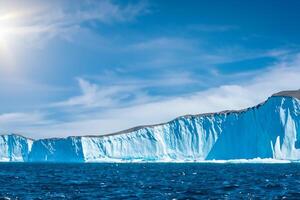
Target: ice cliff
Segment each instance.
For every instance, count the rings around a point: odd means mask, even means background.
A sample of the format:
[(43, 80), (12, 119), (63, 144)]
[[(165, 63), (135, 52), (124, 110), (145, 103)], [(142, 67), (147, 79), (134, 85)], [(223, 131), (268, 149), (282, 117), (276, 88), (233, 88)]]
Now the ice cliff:
[(0, 162), (8, 162), (12, 161), (15, 162), (19, 162), (28, 161), (30, 152), (31, 152), (31, 148), (33, 143), (33, 140), (17, 135), (1, 135), (0, 138)]
[(183, 116), (167, 123), (149, 126), (144, 126), (138, 127), (121, 132), (104, 136), (90, 136), (58, 138), (35, 140), (16, 135), (4, 135), (0, 136), (0, 161), (29, 162), (103, 162), (126, 161), (191, 161), (239, 159), (270, 158), (282, 160), (300, 160), (300, 90), (296, 91), (286, 91), (275, 94), (263, 103), (248, 109), (236, 111), (225, 111), (218, 113), (214, 113)]

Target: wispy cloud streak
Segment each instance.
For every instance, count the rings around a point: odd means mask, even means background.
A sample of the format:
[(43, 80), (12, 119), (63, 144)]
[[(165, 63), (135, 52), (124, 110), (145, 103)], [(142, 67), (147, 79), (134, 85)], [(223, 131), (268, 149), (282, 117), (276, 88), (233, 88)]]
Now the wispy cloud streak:
[(17, 1), (11, 0), (13, 1), (0, 1), (0, 24), (5, 24), (5, 30), (0, 30), (9, 34), (13, 34), (17, 35), (44, 38), (49, 38), (57, 36), (68, 38), (70, 33), (78, 29), (82, 28), (84, 23), (91, 22), (98, 22), (107, 24), (127, 22), (133, 20), (138, 16), (146, 12), (147, 12), (147, 4), (143, 1), (137, 4), (120, 5), (108, 0), (102, 0), (98, 1), (94, 0), (90, 1), (85, 0), (83, 1), (68, 1), (70, 0), (41, 2), (32, 0), (24, 2)]

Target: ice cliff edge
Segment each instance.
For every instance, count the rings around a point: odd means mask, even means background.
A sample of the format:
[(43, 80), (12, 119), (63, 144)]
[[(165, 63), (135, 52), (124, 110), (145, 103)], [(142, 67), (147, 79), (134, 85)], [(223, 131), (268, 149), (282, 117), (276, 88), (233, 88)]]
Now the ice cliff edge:
[(216, 113), (193, 115), (188, 115), (177, 118), (167, 123), (149, 126), (142, 126), (117, 133), (104, 136), (88, 136), (60, 138), (55, 138), (35, 140), (18, 135), (13, 134), (0, 136), (0, 161), (5, 162), (86, 162), (153, 161), (170, 161), (168, 162), (187, 161), (220, 160), (239, 159), (270, 158), (284, 160), (300, 160), (300, 90), (293, 91), (284, 91), (273, 95), (266, 101), (258, 106), (238, 111), (227, 111)]

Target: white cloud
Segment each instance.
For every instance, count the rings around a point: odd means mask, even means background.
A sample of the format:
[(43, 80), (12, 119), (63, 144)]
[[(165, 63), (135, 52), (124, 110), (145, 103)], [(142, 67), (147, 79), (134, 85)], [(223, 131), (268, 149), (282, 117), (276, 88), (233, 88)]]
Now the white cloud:
[(188, 114), (196, 114), (208, 112), (215, 112), (224, 110), (241, 109), (255, 105), (267, 99), (267, 97), (274, 93), (282, 90), (297, 89), (300, 87), (300, 68), (295, 66), (291, 67), (287, 67), (276, 66), (276, 69), (271, 69), (249, 81), (245, 81), (239, 85), (226, 85), (199, 92), (185, 96), (133, 106), (125, 108), (113, 109), (103, 113), (94, 114), (90, 116), (86, 116), (85, 120), (75, 121), (66, 124), (62, 124), (57, 127), (59, 129), (67, 125), (73, 133), (79, 135), (92, 133), (97, 134), (109, 133), (128, 128), (139, 125), (159, 123), (168, 121), (178, 116)]
[[(0, 121), (3, 127), (8, 127), (10, 131), (16, 127), (24, 132), (30, 133), (29, 136), (34, 137), (52, 137), (56, 136), (63, 137), (68, 135), (105, 134), (140, 125), (166, 122), (178, 116), (188, 114), (196, 114), (208, 112), (215, 112), (224, 110), (241, 109), (261, 103), (269, 96), (274, 93), (283, 90), (300, 89), (300, 55), (296, 55), (291, 59), (281, 62), (258, 74), (251, 79), (242, 81), (238, 84), (230, 85), (225, 85), (173, 98), (163, 99), (157, 99), (139, 104), (133, 105), (126, 107), (119, 107), (102, 110), (95, 110), (75, 116), (68, 120), (55, 123), (51, 123), (44, 125), (34, 126), (30, 126), (31, 121), (19, 123), (17, 119), (15, 124), (10, 123), (6, 124), (7, 120), (10, 122), (12, 121), (10, 116), (2, 115), (2, 122), (0, 116)], [(81, 88), (88, 93), (97, 93), (95, 87), (97, 87), (83, 81)], [(38, 122), (39, 118), (33, 120)]]

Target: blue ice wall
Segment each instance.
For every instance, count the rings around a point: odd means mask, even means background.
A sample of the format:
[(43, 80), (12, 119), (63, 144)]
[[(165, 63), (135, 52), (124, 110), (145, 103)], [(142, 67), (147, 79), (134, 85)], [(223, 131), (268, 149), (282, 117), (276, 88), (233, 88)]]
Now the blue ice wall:
[(29, 153), (28, 160), (32, 162), (82, 162), (84, 161), (83, 157), (82, 152), (81, 138), (75, 137), (69, 137), (67, 138), (61, 139), (55, 138), (57, 139), (44, 139), (35, 141), (32, 146), (32, 149)]
[(42, 162), (98, 162), (131, 161), (191, 161), (214, 160), (268, 158), (291, 160), (300, 160), (300, 101), (296, 98), (279, 96), (270, 98), (265, 102), (255, 107), (239, 111), (232, 111), (210, 114), (180, 117), (168, 123), (152, 126), (144, 127), (128, 132), (105, 136), (92, 136), (72, 137), (57, 139), (45, 139), (33, 141), (20, 136), (8, 135), (0, 136), (0, 161), (19, 161)]
[(29, 153), (31, 150), (32, 145), (33, 141), (24, 137), (17, 135), (9, 134), (11, 135), (1, 135), (0, 138), (0, 162), (19, 162), (28, 161)]

